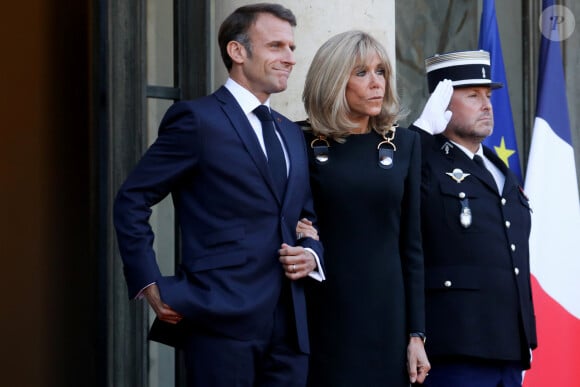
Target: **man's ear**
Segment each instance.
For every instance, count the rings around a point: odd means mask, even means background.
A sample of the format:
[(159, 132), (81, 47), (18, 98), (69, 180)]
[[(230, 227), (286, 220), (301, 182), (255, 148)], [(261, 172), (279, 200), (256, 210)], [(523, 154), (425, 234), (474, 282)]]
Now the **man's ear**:
[(234, 41), (230, 41), (226, 46), (228, 54), (234, 63), (240, 64), (244, 63), (244, 62), (247, 57), (247, 53), (245, 48), (240, 42)]

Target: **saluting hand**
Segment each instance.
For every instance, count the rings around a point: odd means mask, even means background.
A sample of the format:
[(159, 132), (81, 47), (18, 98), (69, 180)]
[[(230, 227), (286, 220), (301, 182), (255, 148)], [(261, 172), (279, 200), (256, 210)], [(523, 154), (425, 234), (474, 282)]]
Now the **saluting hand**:
[(429, 98), (419, 118), (414, 123), (415, 126), (433, 135), (441, 133), (445, 130), (451, 118), (452, 114), (451, 110), (447, 110), (453, 93), (453, 88), (451, 80), (446, 79), (439, 82)]

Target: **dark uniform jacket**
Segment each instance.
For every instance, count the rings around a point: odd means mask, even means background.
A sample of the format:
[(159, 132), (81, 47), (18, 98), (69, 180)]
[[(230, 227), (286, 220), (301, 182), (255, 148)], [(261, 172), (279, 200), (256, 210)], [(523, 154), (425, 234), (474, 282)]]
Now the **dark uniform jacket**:
[[(528, 241), (531, 225), (529, 202), (516, 177), (489, 148), (484, 147), (484, 155), (497, 166), (506, 177), (503, 192), (499, 195), (495, 181), (460, 149), (441, 135), (432, 136), (417, 128), (412, 128), (420, 133), (422, 142), (422, 182), (421, 203), (423, 246), (425, 254), (427, 350), (430, 360), (435, 362), (446, 359), (520, 361), (525, 369), (530, 367), (530, 350), (537, 346), (535, 322), (531, 291)], [(460, 216), (463, 212), (463, 224)]]

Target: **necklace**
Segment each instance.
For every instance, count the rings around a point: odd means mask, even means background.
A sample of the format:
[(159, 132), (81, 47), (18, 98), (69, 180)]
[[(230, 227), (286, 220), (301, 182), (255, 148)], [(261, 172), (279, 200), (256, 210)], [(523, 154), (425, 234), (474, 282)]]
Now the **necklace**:
[(394, 140), (398, 124), (394, 124), (387, 132), (383, 133), (383, 138), (384, 140), (379, 143), (377, 147), (378, 151), (378, 163), (380, 167), (384, 169), (389, 169), (393, 167), (394, 161), (394, 153), (396, 150), (396, 146), (392, 141)]
[[(393, 142), (398, 124), (393, 124), (390, 129), (382, 134), (383, 140), (377, 145), (378, 155), (378, 166), (384, 169), (391, 169), (394, 163), (394, 153), (396, 150), (396, 146)], [(313, 150), (315, 160), (317, 164), (323, 165), (328, 163), (330, 159), (329, 152), (330, 144), (325, 135), (318, 135), (311, 141), (310, 146)]]

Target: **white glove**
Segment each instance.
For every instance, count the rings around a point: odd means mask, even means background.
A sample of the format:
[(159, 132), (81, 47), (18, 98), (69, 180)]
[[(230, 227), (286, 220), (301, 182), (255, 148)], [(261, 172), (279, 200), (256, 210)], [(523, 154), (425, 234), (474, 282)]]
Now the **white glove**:
[(447, 79), (439, 82), (437, 86), (429, 98), (419, 118), (414, 123), (415, 126), (433, 135), (441, 133), (444, 131), (451, 118), (452, 114), (451, 110), (447, 110), (453, 91), (452, 81)]

